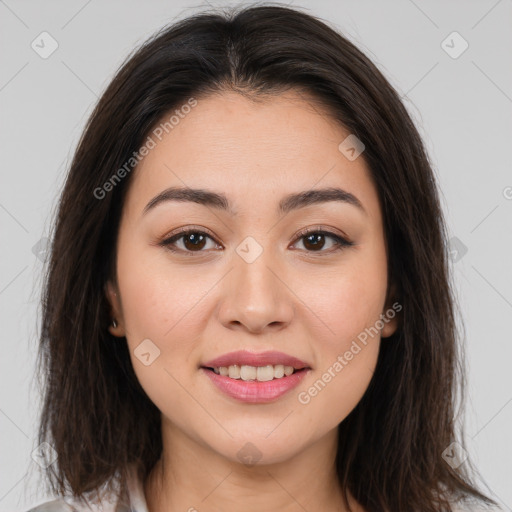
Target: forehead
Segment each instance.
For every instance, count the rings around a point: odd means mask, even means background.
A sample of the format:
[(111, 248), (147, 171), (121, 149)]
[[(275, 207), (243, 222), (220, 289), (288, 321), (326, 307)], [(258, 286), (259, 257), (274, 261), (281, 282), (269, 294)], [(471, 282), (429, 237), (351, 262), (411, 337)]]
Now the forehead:
[[(195, 107), (181, 110), (179, 104), (172, 112), (165, 115), (155, 128), (160, 128), (155, 137), (155, 129), (149, 134), (156, 143), (135, 169), (127, 200), (139, 203), (136, 210), (142, 210), (154, 195), (171, 186), (222, 190), (233, 201), (236, 211), (251, 204), (256, 208), (263, 198), (278, 201), (285, 194), (314, 188), (341, 187), (356, 195), (361, 195), (366, 202), (376, 200), (376, 193), (364, 159), (360, 157), (350, 162), (337, 147), (350, 133), (328, 111), (312, 98), (299, 91), (288, 92), (254, 101), (234, 92), (224, 92), (197, 99)], [(243, 195), (243, 205), (235, 200), (237, 196)], [(166, 124), (173, 112), (177, 114), (171, 123)]]

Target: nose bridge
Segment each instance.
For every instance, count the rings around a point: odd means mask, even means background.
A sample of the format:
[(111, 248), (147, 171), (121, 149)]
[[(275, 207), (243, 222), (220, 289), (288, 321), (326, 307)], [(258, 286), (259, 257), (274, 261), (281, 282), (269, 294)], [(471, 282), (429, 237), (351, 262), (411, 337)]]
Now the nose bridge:
[(270, 248), (263, 249), (263, 246), (257, 246), (255, 241), (247, 240), (240, 244), (236, 250), (235, 263), (235, 277), (238, 283), (239, 297), (241, 297), (245, 294), (252, 296), (253, 300), (258, 300), (259, 295), (267, 301), (274, 300), (276, 291), (275, 274), (269, 269), (278, 266)]
[(221, 319), (222, 323), (239, 323), (245, 325), (250, 331), (256, 331), (264, 328), (269, 324), (277, 324), (281, 325), (289, 323), (293, 315), (292, 297), (284, 283), (284, 279), (279, 277), (281, 266), (275, 251), (259, 242), (254, 237), (246, 237), (237, 247), (233, 256), (233, 270), (228, 278), (230, 282), (229, 291), (224, 297), (224, 303), (222, 308)]

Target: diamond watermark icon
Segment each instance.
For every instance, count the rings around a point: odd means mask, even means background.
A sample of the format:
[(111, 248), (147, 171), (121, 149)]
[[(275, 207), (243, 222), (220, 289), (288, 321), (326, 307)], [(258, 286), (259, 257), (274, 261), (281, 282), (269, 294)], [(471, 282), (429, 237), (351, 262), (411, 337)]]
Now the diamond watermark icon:
[(57, 41), (47, 32), (43, 31), (32, 41), (31, 46), (32, 48), (41, 58), (46, 59), (50, 57), (57, 49), (59, 45)]
[(452, 31), (441, 43), (441, 48), (453, 59), (457, 59), (466, 51), (469, 46), (468, 42), (456, 31)]
[(134, 350), (134, 355), (146, 366), (151, 365), (160, 355), (160, 349), (149, 339), (144, 339)]
[(456, 442), (452, 442), (442, 453), (443, 458), (453, 469), (457, 469), (468, 457), (468, 453), (460, 444)]
[(462, 259), (468, 251), (467, 247), (460, 239), (456, 237), (452, 237), (449, 241), (449, 252), (451, 260), (456, 263)]
[(48, 468), (52, 464), (57, 460), (58, 456), (56, 451), (51, 444), (44, 442), (31, 452), (31, 457), (38, 465), (44, 469)]
[(248, 263), (252, 263), (261, 255), (263, 251), (263, 247), (252, 237), (248, 236), (237, 246), (236, 251), (238, 255)]
[(33, 246), (31, 250), (34, 255), (42, 262), (44, 262), (46, 256), (46, 252), (48, 247), (48, 239), (47, 237), (43, 237)]
[(353, 161), (358, 158), (365, 149), (364, 143), (354, 134), (351, 134), (341, 142), (338, 147), (339, 150), (348, 160)]
[(250, 442), (246, 442), (244, 446), (237, 452), (237, 456), (240, 461), (244, 464), (248, 466), (252, 466), (256, 464), (262, 457), (262, 453), (254, 444)]

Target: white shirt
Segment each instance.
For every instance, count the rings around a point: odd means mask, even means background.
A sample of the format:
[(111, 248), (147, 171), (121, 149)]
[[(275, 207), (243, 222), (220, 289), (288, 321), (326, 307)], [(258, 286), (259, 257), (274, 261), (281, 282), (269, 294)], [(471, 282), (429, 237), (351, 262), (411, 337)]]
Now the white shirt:
[[(131, 466), (129, 470), (129, 478), (127, 484), (127, 494), (121, 496), (119, 501), (105, 497), (99, 504), (90, 502), (89, 508), (70, 498), (60, 498), (44, 502), (27, 511), (28, 512), (148, 512), (147, 503), (144, 494), (143, 484), (137, 476), (134, 466)], [(454, 512), (505, 512), (500, 508), (485, 508), (481, 505), (473, 505), (469, 504), (455, 506)]]
[(136, 474), (135, 467), (131, 466), (129, 469), (129, 478), (127, 484), (127, 494), (123, 494), (117, 502), (114, 497), (105, 495), (99, 503), (89, 501), (89, 506), (84, 505), (70, 497), (62, 497), (49, 501), (44, 502), (27, 511), (28, 512), (148, 512), (147, 504), (144, 494), (143, 484)]

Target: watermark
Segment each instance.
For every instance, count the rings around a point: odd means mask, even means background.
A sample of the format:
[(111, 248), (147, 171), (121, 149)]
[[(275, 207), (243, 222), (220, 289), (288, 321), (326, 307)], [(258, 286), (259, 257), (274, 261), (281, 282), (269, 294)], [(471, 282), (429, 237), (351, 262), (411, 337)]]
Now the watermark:
[(31, 43), (31, 48), (43, 59), (47, 59), (58, 49), (59, 45), (57, 41), (46, 31), (42, 31)]
[(148, 366), (152, 364), (160, 355), (160, 348), (149, 339), (144, 339), (134, 350), (134, 355), (140, 360), (143, 365)]
[(106, 197), (107, 193), (112, 191), (135, 167), (144, 157), (148, 155), (150, 151), (156, 147), (157, 141), (161, 141), (164, 135), (167, 134), (179, 124), (180, 120), (184, 118), (197, 104), (197, 100), (191, 96), (187, 102), (173, 112), (167, 120), (161, 123), (156, 127), (152, 131), (138, 151), (133, 152), (131, 157), (100, 187), (94, 189), (93, 194), (96, 199), (101, 200)]
[(32, 248), (32, 252), (40, 261), (44, 263), (48, 249), (49, 243), (49, 239), (46, 237), (42, 237)]
[(236, 253), (249, 264), (253, 262), (261, 255), (263, 251), (263, 247), (252, 237), (248, 236), (238, 245), (236, 249)]
[(468, 49), (469, 45), (466, 39), (463, 38), (461, 34), (456, 31), (452, 31), (441, 43), (441, 48), (453, 59), (457, 59)]
[(338, 149), (349, 161), (353, 161), (361, 155), (365, 149), (364, 143), (354, 134), (350, 134), (339, 144)]
[(468, 251), (467, 246), (458, 238), (454, 236), (450, 239), (448, 244), (449, 248), (449, 254), (452, 261), (456, 263), (462, 259)]
[(237, 452), (237, 458), (245, 465), (250, 467), (256, 464), (262, 457), (262, 453), (254, 444), (250, 442), (246, 442), (244, 446)]
[(353, 340), (349, 350), (345, 351), (343, 355), (339, 355), (336, 360), (313, 385), (309, 387), (307, 391), (303, 391), (298, 394), (298, 400), (301, 404), (305, 405), (309, 403), (313, 397), (317, 396), (336, 375), (343, 370), (356, 355), (360, 353), (362, 349), (366, 346), (370, 338), (379, 335), (384, 326), (391, 320), (402, 310), (402, 305), (396, 301), (384, 314), (381, 314), (379, 320), (376, 321), (373, 326), (366, 328)]
[(43, 442), (34, 449), (31, 453), (31, 457), (38, 465), (44, 469), (46, 469), (56, 461), (58, 457), (58, 455), (56, 451), (50, 443)]
[(503, 196), (508, 200), (512, 200), (512, 186), (508, 186), (503, 189)]
[(463, 464), (468, 457), (468, 453), (463, 446), (456, 442), (452, 442), (442, 453), (442, 456), (446, 463), (454, 469), (456, 469)]

